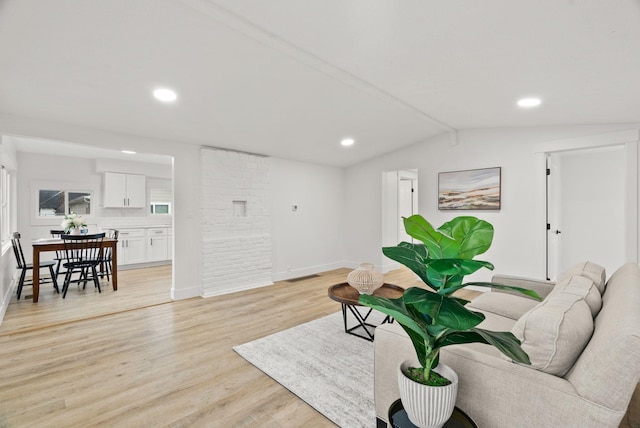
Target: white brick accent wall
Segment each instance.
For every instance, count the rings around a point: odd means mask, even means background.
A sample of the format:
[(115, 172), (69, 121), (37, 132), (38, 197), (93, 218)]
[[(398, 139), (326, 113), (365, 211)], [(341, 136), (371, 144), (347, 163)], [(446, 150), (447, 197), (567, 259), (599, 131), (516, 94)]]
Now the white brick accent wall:
[(203, 148), (201, 152), (202, 208), (201, 218), (202, 230), (202, 265), (201, 270), (203, 289), (203, 296), (212, 296), (272, 284), (272, 252), (269, 189), (269, 174), (270, 162), (269, 158), (231, 151)]

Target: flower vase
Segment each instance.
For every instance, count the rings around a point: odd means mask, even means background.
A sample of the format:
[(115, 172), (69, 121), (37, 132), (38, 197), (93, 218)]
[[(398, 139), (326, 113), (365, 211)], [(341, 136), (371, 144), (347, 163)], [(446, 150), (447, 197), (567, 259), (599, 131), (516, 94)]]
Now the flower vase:
[(73, 228), (70, 232), (69, 234), (72, 235), (81, 235), (81, 232), (80, 228)]
[(374, 291), (382, 286), (384, 282), (383, 274), (375, 270), (373, 264), (369, 263), (362, 263), (358, 269), (354, 270), (348, 274), (347, 279), (348, 284), (357, 290), (361, 294), (366, 294), (370, 295), (374, 293)]

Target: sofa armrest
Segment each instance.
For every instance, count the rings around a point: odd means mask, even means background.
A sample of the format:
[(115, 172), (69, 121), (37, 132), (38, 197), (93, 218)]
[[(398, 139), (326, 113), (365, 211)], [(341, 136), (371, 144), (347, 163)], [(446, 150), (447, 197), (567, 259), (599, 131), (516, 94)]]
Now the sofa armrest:
[[(517, 276), (501, 275), (497, 274), (492, 277), (492, 282), (503, 285), (514, 286), (529, 289), (535, 291), (543, 300), (552, 291), (556, 283), (557, 282), (521, 277)], [(529, 297), (520, 293), (511, 291), (494, 289), (493, 291), (507, 293), (529, 298)]]
[(572, 384), (565, 379), (555, 376), (479, 352), (467, 346), (450, 346), (441, 350), (441, 361), (455, 370), (460, 380), (456, 405), (463, 410), (481, 427), (504, 428), (517, 426), (522, 428), (535, 427), (617, 427), (626, 412), (606, 407), (580, 396)]

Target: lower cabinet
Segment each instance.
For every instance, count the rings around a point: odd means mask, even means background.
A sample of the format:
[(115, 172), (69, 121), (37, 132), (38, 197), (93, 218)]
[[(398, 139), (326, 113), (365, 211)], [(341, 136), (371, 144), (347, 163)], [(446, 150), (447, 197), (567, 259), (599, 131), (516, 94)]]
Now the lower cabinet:
[(156, 261), (164, 261), (169, 259), (168, 242), (168, 237), (167, 228), (155, 228), (151, 229), (147, 229), (147, 261), (151, 262)]
[(119, 232), (117, 256), (117, 261), (118, 265), (136, 264), (167, 261), (172, 259), (172, 234), (171, 228), (163, 227), (155, 228), (119, 228)]
[(119, 265), (142, 263), (146, 261), (145, 229), (121, 229), (119, 233), (119, 244), (118, 248), (117, 261)]

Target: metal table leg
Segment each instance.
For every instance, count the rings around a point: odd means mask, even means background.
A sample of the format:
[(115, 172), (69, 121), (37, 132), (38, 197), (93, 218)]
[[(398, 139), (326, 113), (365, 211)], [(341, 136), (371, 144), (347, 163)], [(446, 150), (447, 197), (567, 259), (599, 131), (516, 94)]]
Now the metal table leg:
[[(357, 306), (342, 303), (342, 312), (345, 332), (352, 335), (371, 341), (374, 341), (374, 331), (377, 325), (366, 322), (373, 310), (372, 308), (369, 308), (367, 312), (363, 315), (357, 308)], [(347, 321), (347, 307), (358, 323), (354, 326), (349, 328)], [(382, 323), (391, 322), (394, 320), (393, 319), (388, 316), (384, 318)], [(362, 334), (359, 334), (361, 328), (366, 335)]]

